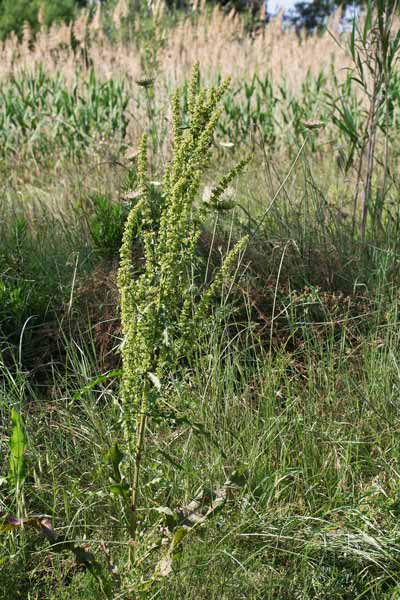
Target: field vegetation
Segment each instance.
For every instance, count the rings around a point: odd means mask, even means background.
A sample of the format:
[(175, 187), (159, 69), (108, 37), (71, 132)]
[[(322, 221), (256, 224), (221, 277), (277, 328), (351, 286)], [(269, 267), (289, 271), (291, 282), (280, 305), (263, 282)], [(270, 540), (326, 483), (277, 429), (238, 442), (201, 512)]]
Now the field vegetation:
[(111, 9), (104, 5), (74, 13), (68, 23), (41, 21), (6, 37), (0, 49), (0, 435), (0, 600), (111, 599), (322, 599), (398, 599), (400, 595), (400, 361), (399, 356), (400, 180), (398, 171), (400, 118), (399, 25), (396, 10), (378, 0), (347, 30), (331, 19), (324, 32), (307, 34), (282, 27), (279, 17), (265, 25), (264, 19), (198, 3), (184, 13), (156, 2), (134, 11), (122, 0)]

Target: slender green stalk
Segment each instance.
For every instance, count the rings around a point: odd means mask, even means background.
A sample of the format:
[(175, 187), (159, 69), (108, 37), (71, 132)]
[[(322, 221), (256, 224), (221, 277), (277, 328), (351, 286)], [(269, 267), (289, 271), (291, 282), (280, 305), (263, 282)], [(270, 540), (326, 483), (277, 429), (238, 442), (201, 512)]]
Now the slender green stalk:
[(144, 442), (147, 415), (141, 414), (138, 419), (138, 426), (134, 465), (132, 479), (130, 510), (130, 525), (129, 532), (131, 540), (130, 551), (130, 562), (133, 563), (135, 551), (135, 543), (138, 521), (137, 516), (138, 498), (138, 494), (140, 475), (140, 471)]

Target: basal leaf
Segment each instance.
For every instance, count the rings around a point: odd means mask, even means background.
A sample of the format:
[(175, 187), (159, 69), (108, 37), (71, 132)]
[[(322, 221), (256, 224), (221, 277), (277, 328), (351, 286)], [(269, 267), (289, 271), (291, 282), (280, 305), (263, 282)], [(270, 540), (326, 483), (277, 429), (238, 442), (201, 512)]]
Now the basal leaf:
[(22, 486), (26, 475), (25, 451), (27, 447), (27, 439), (23, 420), (21, 414), (13, 408), (11, 412), (12, 430), (10, 441), (10, 460), (8, 476), (8, 480), (11, 486), (18, 487)]

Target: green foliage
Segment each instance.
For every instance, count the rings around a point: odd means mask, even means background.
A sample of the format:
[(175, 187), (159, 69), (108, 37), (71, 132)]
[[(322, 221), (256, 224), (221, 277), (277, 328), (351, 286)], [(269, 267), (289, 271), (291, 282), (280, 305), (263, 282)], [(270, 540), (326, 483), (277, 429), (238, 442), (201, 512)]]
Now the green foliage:
[(125, 221), (129, 212), (129, 205), (121, 203), (112, 202), (108, 197), (101, 195), (97, 195), (92, 198), (93, 207), (93, 211), (89, 219), (89, 228), (94, 250), (101, 258), (112, 258), (118, 255), (121, 244)]
[(30, 236), (27, 221), (23, 218), (16, 217), (8, 230), (4, 222), (1, 227), (2, 233), (3, 252), (0, 261), (0, 334), (16, 342), (25, 321), (35, 314), (44, 314), (46, 309), (43, 305), (43, 293), (45, 288), (40, 289), (35, 286), (32, 277), (37, 268), (29, 256), (32, 246), (32, 240)]
[(1, 242), (0, 265), (0, 362), (3, 350), (7, 355), (9, 347), (17, 346), (23, 342), (23, 351), (19, 358), (27, 368), (31, 368), (33, 363), (39, 366), (42, 355), (55, 341), (48, 333), (44, 335), (41, 331), (44, 325), (46, 330), (55, 326), (56, 314), (62, 314), (71, 297), (71, 287), (79, 276), (92, 268), (93, 262), (89, 255), (86, 227), (84, 220), (75, 216), (64, 221), (62, 211), (55, 217), (50, 208), (34, 199), (31, 189), (26, 196), (19, 196), (17, 201), (13, 193), (3, 196), (4, 200), (0, 210), (0, 234)]
[(47, 27), (50, 27), (53, 22), (58, 22), (63, 21), (68, 23), (73, 20), (77, 13), (78, 4), (77, 0), (57, 0), (57, 2), (52, 2), (47, 0), (46, 2), (42, 2), (44, 22)]
[[(356, 226), (358, 198), (363, 170), (365, 170), (362, 212), (360, 227), (361, 238), (365, 240), (369, 214), (372, 208), (375, 214), (372, 225), (373, 230), (381, 226), (381, 217), (389, 180), (389, 132), (393, 123), (393, 101), (391, 97), (397, 86), (398, 76), (396, 65), (400, 49), (400, 33), (393, 35), (394, 20), (395, 16), (394, 7), (383, 1), (379, 1), (374, 5), (368, 0), (364, 22), (361, 26), (354, 20), (349, 42), (349, 48), (353, 62), (353, 67), (343, 88), (348, 90), (350, 82), (354, 82), (365, 99), (365, 108), (355, 115), (350, 105), (348, 95), (342, 94), (332, 102), (333, 112), (333, 122), (348, 139), (350, 148), (347, 164), (352, 161), (354, 153), (358, 154), (358, 172), (353, 204), (353, 231)], [(382, 184), (377, 188), (373, 199), (372, 179), (377, 173), (376, 149), (379, 143), (379, 133), (383, 133), (384, 141), (383, 163), (379, 175)]]
[[(68, 23), (76, 17), (79, 9), (87, 6), (87, 0), (58, 0), (55, 2), (52, 0), (2, 0), (0, 3), (0, 40), (4, 39), (12, 32), (16, 33), (19, 38), (22, 34), (24, 25), (27, 22), (35, 33), (42, 24), (49, 28), (53, 23), (63, 21)], [(43, 23), (39, 23), (39, 18), (43, 18)]]
[(106, 456), (106, 460), (111, 463), (112, 469), (112, 478), (113, 482), (110, 489), (113, 494), (119, 495), (123, 497), (125, 501), (129, 501), (129, 484), (125, 480), (124, 476), (121, 472), (121, 464), (124, 458), (124, 455), (119, 448), (117, 443), (115, 442), (110, 449)]
[(12, 487), (20, 490), (24, 482), (26, 475), (26, 471), (25, 452), (27, 448), (27, 438), (23, 421), (21, 414), (13, 408), (11, 412), (12, 430), (10, 441), (10, 454), (8, 479), (9, 483)]
[(49, 27), (54, 22), (62, 21), (69, 22), (76, 16), (78, 8), (84, 4), (78, 0), (58, 0), (55, 2), (52, 0), (3, 0), (0, 4), (0, 39), (7, 37), (11, 32), (15, 32), (18, 36), (22, 35), (24, 23), (28, 23), (35, 32), (39, 26), (39, 11), (42, 10), (42, 14), (45, 26)]
[(85, 79), (82, 88), (75, 86), (71, 89), (63, 82), (61, 74), (54, 78), (47, 75), (44, 69), (40, 68), (37, 72), (23, 74), (11, 84), (4, 82), (0, 83), (0, 143), (2, 156), (19, 155), (23, 148), (32, 155), (38, 155), (41, 161), (56, 151), (64, 155), (73, 156), (104, 140), (113, 139), (114, 143), (122, 143), (127, 133), (128, 121), (127, 115), (128, 97), (123, 83), (116, 83), (112, 80), (100, 84), (95, 74), (92, 70)]
[(2, 40), (13, 31), (20, 35), (22, 34), (22, 27), (25, 22), (29, 23), (31, 27), (37, 26), (38, 2), (27, 0), (2, 0), (0, 7), (0, 36)]
[[(127, 84), (121, 81), (99, 82), (92, 71), (71, 89), (60, 77), (47, 76), (42, 68), (34, 74), (23, 74), (14, 80), (0, 84), (0, 156), (9, 160), (16, 156), (33, 157), (41, 162), (56, 157), (77, 157), (92, 149), (105, 148), (110, 141), (116, 153), (124, 149), (132, 116)], [(249, 81), (237, 81), (224, 96), (223, 103), (224, 110), (215, 128), (220, 137), (221, 151), (246, 144), (253, 149), (261, 146), (269, 153), (287, 151), (291, 157), (297, 153), (297, 143), (305, 134), (305, 122), (318, 121), (331, 126), (326, 128), (326, 144), (339, 145), (349, 167), (360, 149), (366, 132), (365, 123), (367, 116), (359, 94), (358, 83), (350, 76), (341, 84), (333, 71), (329, 76), (320, 72), (316, 77), (309, 73), (296, 93), (290, 92), (284, 79), (273, 85), (270, 75), (255, 76)], [(150, 132), (150, 144), (152, 155), (159, 155), (159, 150), (168, 140), (168, 129), (161, 118), (164, 110), (158, 102), (153, 86), (135, 86), (134, 105), (139, 112), (145, 110)], [(397, 70), (393, 68), (387, 85), (386, 108), (378, 110), (377, 121), (381, 131), (387, 131), (392, 145), (397, 146), (393, 133), (400, 120), (400, 79)], [(182, 126), (188, 126), (188, 82), (182, 92), (183, 111)], [(309, 145), (313, 152), (319, 153), (318, 145), (314, 137)], [(152, 185), (152, 193), (158, 193)]]
[[(229, 94), (224, 98), (224, 113), (218, 125), (218, 129), (226, 138), (235, 143), (245, 140), (249, 142), (261, 139), (268, 147), (273, 148), (276, 141), (276, 112), (279, 99), (275, 96), (270, 78), (267, 73), (264, 79), (255, 74), (250, 82), (246, 81), (239, 85)], [(244, 89), (244, 97), (241, 97)]]

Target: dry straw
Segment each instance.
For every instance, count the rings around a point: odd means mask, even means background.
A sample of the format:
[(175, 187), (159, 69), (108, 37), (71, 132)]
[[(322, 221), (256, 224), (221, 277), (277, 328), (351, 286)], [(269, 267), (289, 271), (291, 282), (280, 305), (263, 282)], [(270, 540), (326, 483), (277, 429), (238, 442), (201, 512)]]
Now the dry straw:
[[(315, 73), (333, 66), (338, 73), (349, 64), (349, 58), (329, 34), (298, 37), (294, 30), (283, 31), (281, 18), (276, 18), (265, 28), (260, 27), (252, 34), (247, 33), (243, 20), (233, 11), (227, 13), (217, 6), (211, 12), (198, 2), (193, 7), (192, 13), (181, 18), (175, 26), (167, 28), (162, 18), (165, 8), (163, 3), (158, 0), (150, 5), (154, 18), (154, 43), (159, 46), (157, 79), (159, 88), (169, 90), (188, 78), (194, 64), (200, 63), (205, 79), (212, 83), (217, 74), (223, 77), (230, 76), (237, 79), (268, 71), (276, 81), (285, 75), (289, 89), (296, 91), (302, 83), (307, 72)], [(107, 38), (102, 27), (101, 6), (91, 20), (84, 11), (72, 25), (61, 24), (53, 25), (49, 30), (42, 26), (32, 46), (32, 33), (28, 25), (25, 26), (21, 43), (13, 34), (5, 41), (1, 50), (0, 79), (4, 79), (25, 69), (34, 70), (40, 65), (49, 73), (61, 72), (67, 81), (75, 80), (76, 70), (91, 64), (100, 79), (123, 78), (133, 83), (143, 75), (143, 57), (144, 49), (141, 45), (141, 37), (136, 34), (142, 28), (138, 18), (132, 27), (129, 43), (117, 35), (111, 40)], [(127, 15), (127, 0), (120, 0), (115, 9), (112, 20), (117, 31)], [(330, 29), (338, 35), (338, 19), (330, 21)], [(71, 37), (79, 44), (73, 50)]]

